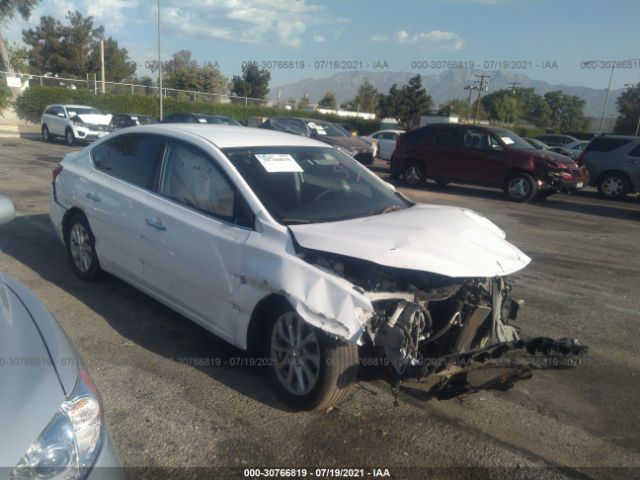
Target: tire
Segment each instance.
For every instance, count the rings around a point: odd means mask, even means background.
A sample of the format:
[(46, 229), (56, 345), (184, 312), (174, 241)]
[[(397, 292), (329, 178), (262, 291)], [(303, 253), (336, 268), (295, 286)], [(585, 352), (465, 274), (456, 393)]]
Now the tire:
[(609, 172), (600, 177), (597, 184), (598, 192), (601, 197), (608, 199), (622, 199), (630, 190), (630, 184), (626, 175), (620, 172)]
[(53, 140), (53, 136), (51, 135), (47, 125), (46, 124), (42, 126), (41, 133), (44, 141), (46, 142), (50, 142)]
[(96, 252), (95, 247), (95, 238), (84, 214), (80, 213), (75, 213), (65, 223), (64, 235), (67, 253), (72, 268), (75, 274), (82, 279), (88, 281), (92, 281), (98, 278), (102, 272)]
[(66, 142), (68, 146), (72, 146), (76, 145), (76, 139), (72, 129), (71, 128), (67, 128), (65, 132), (65, 142)]
[(537, 181), (529, 174), (522, 172), (514, 174), (507, 178), (504, 185), (504, 191), (506, 195), (510, 200), (523, 203), (531, 201), (538, 193)]
[(423, 185), (426, 181), (426, 172), (424, 166), (419, 162), (414, 160), (407, 162), (402, 171), (403, 179), (404, 183), (410, 186), (418, 186)]
[[(294, 409), (309, 410), (321, 410), (337, 405), (346, 399), (356, 378), (358, 361), (358, 350), (357, 345), (333, 339), (320, 330), (308, 324), (290, 306), (283, 306), (274, 311), (266, 331), (266, 351), (269, 359), (269, 377), (279, 397)], [(289, 332), (293, 332), (294, 347), (289, 341), (291, 337)], [(301, 338), (307, 342), (297, 342), (297, 338)]]

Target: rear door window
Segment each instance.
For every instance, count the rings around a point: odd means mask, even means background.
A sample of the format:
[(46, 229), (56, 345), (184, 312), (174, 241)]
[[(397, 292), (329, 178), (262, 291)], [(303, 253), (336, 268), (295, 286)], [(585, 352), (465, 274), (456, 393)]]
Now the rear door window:
[(139, 134), (124, 134), (104, 142), (92, 149), (92, 157), (95, 168), (109, 175), (149, 190), (153, 188), (158, 175), (165, 142), (163, 138), (157, 135)]
[(454, 128), (444, 127), (439, 129), (434, 133), (433, 142), (434, 145), (445, 146), (449, 147), (457, 145), (457, 136), (458, 130)]

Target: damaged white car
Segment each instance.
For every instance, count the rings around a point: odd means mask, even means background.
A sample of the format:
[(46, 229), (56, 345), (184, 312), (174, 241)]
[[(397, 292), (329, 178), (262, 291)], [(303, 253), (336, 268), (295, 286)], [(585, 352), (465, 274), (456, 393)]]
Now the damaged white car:
[(69, 154), (54, 170), (50, 217), (66, 247), (73, 271), (85, 280), (94, 280), (102, 270), (117, 276), (238, 347), (263, 356), (277, 391), (288, 403), (300, 408), (328, 408), (344, 399), (356, 377), (360, 347), (367, 347), (388, 363), (398, 381), (405, 378), (437, 378), (439, 390), (477, 365), (488, 365), (498, 359), (507, 363), (509, 375), (491, 380), (510, 382), (527, 370), (516, 360), (526, 356), (578, 354), (584, 349), (576, 341), (539, 338), (524, 342), (513, 325), (520, 303), (509, 299), (510, 288), (504, 277), (525, 267), (531, 259), (505, 240), (505, 233), (484, 217), (461, 208), (414, 204), (349, 156), (321, 142), (279, 132), (230, 126), (159, 124), (113, 134), (78, 152)]

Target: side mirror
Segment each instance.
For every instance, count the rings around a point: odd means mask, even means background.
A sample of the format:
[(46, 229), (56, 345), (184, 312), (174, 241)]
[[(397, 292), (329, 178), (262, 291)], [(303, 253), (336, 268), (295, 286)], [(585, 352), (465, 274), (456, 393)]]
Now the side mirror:
[(15, 208), (13, 204), (10, 199), (4, 196), (0, 195), (0, 225), (11, 222), (15, 217)]
[(61, 112), (57, 113), (57, 116), (62, 118), (66, 118), (66, 117), (65, 113)]
[(503, 151), (503, 147), (501, 145), (495, 144), (491, 144), (489, 148), (490, 150), (497, 151)]

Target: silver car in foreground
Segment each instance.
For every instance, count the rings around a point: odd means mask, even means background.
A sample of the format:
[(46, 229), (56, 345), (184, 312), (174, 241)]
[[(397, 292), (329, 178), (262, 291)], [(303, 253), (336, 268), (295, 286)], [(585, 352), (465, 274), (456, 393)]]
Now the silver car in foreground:
[[(345, 398), (357, 374), (359, 346), (370, 346), (398, 379), (431, 377), (442, 388), (467, 371), (465, 366), (486, 366), (504, 354), (532, 354), (539, 350), (576, 352), (575, 342), (563, 346), (547, 338), (528, 344), (510, 323), (517, 317), (519, 303), (511, 299), (506, 276), (524, 268), (531, 259), (505, 239), (505, 233), (487, 219), (467, 209), (413, 203), (350, 156), (325, 143), (297, 135), (243, 127), (188, 124), (157, 124), (119, 131), (81, 151), (67, 155), (54, 171), (50, 216), (77, 276), (94, 281), (103, 270), (116, 275), (241, 349), (263, 354), (260, 364), (267, 367), (277, 392), (290, 404), (302, 408), (328, 408)], [(500, 382), (524, 375), (528, 367), (522, 364), (495, 379)]]
[[(0, 477), (13, 480), (32, 479), (48, 480), (111, 479), (124, 478), (104, 420), (104, 412), (99, 393), (91, 381), (76, 351), (62, 329), (40, 300), (29, 290), (7, 275), (0, 272)], [(0, 196), (0, 224), (10, 221), (15, 214), (13, 204), (5, 197)]]

